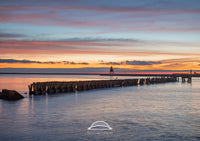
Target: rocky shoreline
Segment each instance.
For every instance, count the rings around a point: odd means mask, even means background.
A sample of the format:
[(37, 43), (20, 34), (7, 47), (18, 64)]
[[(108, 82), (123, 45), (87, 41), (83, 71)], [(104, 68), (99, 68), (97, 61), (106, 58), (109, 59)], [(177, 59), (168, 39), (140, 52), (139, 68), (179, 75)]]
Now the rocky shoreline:
[(8, 100), (12, 101), (17, 100), (24, 98), (24, 96), (17, 92), (18, 91), (12, 90), (3, 89), (1, 93), (0, 91), (0, 99)]

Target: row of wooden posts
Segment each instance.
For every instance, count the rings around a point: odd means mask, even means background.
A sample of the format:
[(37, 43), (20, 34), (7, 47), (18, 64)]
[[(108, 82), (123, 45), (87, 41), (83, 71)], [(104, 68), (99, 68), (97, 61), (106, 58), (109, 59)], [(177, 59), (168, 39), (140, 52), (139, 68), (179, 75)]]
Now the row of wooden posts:
[(192, 81), (192, 77), (181, 77), (182, 79), (183, 84), (185, 82), (191, 83)]
[(128, 79), (110, 80), (100, 80), (82, 81), (78, 81), (60, 82), (55, 82), (57, 81), (49, 82), (41, 82), (33, 83), (28, 86), (29, 88), (29, 94), (38, 95), (51, 94), (60, 93), (64, 93), (71, 92), (88, 90), (92, 89), (105, 88), (117, 87), (128, 86), (141, 85), (148, 84), (161, 83), (172, 82), (176, 82), (178, 78), (174, 77), (162, 77), (160, 78), (151, 78), (133, 79)]

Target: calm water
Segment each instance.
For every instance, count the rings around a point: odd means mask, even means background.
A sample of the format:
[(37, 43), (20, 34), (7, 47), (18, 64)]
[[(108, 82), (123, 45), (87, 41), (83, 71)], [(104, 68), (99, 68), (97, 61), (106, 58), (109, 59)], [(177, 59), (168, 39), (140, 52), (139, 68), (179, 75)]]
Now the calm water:
[[(47, 96), (41, 96), (27, 97), (18, 101), (12, 102), (0, 100), (0, 140), (10, 141), (17, 140), (44, 140), (53, 141), (58, 140), (63, 141), (78, 140), (82, 141), (109, 140), (126, 140), (143, 141), (150, 140), (154, 141), (159, 140), (171, 140), (178, 141), (187, 140), (191, 141), (200, 140), (200, 79), (194, 77), (192, 84), (183, 83), (179, 82), (162, 84), (126, 87), (102, 89), (66, 94), (62, 94)], [(5, 88), (12, 88), (22, 92), (27, 91), (27, 84), (33, 83), (31, 81), (75, 80), (79, 79), (83, 80), (88, 79), (109, 79), (98, 76), (31, 76), (15, 75), (11, 76), (5, 75), (0, 75), (0, 89)], [(112, 131), (96, 132), (90, 132), (86, 129), (95, 121), (106, 121), (113, 129)]]

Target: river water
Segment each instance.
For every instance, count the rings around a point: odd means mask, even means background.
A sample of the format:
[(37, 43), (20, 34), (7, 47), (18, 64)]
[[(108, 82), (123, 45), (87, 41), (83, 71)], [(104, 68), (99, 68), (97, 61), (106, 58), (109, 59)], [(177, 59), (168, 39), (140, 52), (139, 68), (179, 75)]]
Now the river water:
[[(200, 78), (193, 78), (192, 83), (175, 82), (171, 83), (137, 86), (98, 89), (80, 92), (62, 94), (38, 96), (32, 96), (26, 95), (26, 98), (18, 101), (8, 101), (0, 100), (0, 140), (11, 141), (15, 140), (18, 141), (25, 140), (36, 141), (34, 140), (42, 141), (46, 140), (51, 141), (74, 141), (78, 140), (83, 141), (108, 140), (115, 141), (115, 140), (152, 141), (160, 140), (165, 141), (172, 140), (176, 141), (189, 140), (200, 140)], [(79, 80), (102, 79), (110, 79), (109, 77), (95, 76), (64, 76), (44, 75), (0, 75), (0, 89), (6, 88), (11, 89), (15, 89), (20, 92), (23, 93), (28, 91), (27, 85), (33, 82), (42, 81), (58, 81)], [(106, 121), (113, 129), (109, 131), (90, 131), (86, 129), (95, 121)]]

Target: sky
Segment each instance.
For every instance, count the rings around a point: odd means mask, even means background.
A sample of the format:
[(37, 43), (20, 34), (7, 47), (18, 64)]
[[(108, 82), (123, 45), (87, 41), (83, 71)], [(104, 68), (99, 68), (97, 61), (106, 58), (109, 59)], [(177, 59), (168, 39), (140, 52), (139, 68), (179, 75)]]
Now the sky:
[(97, 0), (19, 0), (7, 0), (0, 2), (0, 68), (102, 68), (111, 67), (132, 70), (200, 70), (200, 0)]

